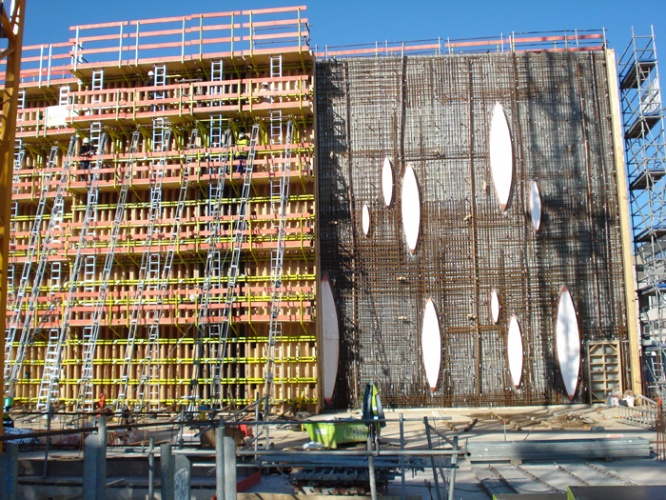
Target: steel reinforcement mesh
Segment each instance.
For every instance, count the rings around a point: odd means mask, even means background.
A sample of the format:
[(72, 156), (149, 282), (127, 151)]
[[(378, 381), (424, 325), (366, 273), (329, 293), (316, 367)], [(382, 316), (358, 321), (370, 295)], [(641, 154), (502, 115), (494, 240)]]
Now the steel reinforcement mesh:
[[(335, 406), (357, 405), (369, 380), (378, 384), (385, 406), (551, 404), (568, 402), (555, 352), (555, 326), (559, 291), (563, 284), (569, 288), (577, 311), (582, 343), (580, 376), (575, 402), (587, 401), (586, 341), (619, 339), (626, 362), (627, 340), (619, 218), (605, 56), (603, 52), (567, 53), (500, 53), (473, 55), (335, 60), (318, 61), (316, 68), (316, 87), (318, 147), (318, 203), (321, 271), (330, 274), (340, 324), (341, 354), (334, 399)], [(504, 214), (500, 211), (490, 171), (488, 138), (494, 104), (501, 102), (508, 120), (513, 146), (514, 174), (511, 202)], [(442, 361), (435, 393), (430, 393), (422, 361), (421, 330), (424, 307), (429, 297), (435, 302), (442, 334)], [(410, 255), (403, 231), (401, 209), (402, 177), (408, 164), (415, 170), (421, 201), (420, 235), (414, 255)], [(522, 331), (524, 362), (520, 389), (514, 389), (507, 363), (507, 330), (511, 315), (516, 315)], [(541, 229), (535, 233), (531, 223), (528, 198), (533, 179), (538, 182), (542, 199)], [(392, 205), (385, 207), (381, 183), (382, 163), (387, 156), (392, 162), (395, 182)], [(493, 289), (499, 293), (501, 308), (498, 324), (492, 322), (489, 300)], [(367, 236), (361, 226), (362, 206), (367, 205), (372, 218)]]

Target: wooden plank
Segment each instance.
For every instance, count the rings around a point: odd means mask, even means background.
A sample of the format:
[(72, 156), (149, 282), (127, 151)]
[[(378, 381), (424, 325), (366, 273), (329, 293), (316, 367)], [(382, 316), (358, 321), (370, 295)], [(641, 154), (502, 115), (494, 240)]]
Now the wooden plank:
[(278, 13), (297, 12), (308, 10), (306, 5), (302, 5), (300, 6), (279, 7), (271, 8), (244, 10), (242, 12), (243, 15), (258, 15)]
[[(263, 28), (268, 27), (291, 26), (296, 26), (307, 25), (308, 19), (306, 18), (299, 19), (288, 19), (284, 20), (264, 21), (257, 21), (242, 23), (242, 28)], [(305, 27), (301, 32), (308, 31)]]
[(114, 22), (100, 23), (94, 24), (90, 24), (74, 26), (70, 26), (69, 29), (71, 31), (91, 29), (95, 29), (108, 28), (115, 27), (126, 26), (130, 23), (127, 21), (123, 21), (117, 22), (118, 21)]
[(274, 33), (262, 35), (260, 34), (255, 34), (243, 36), (243, 40), (248, 41), (270, 40), (289, 39), (301, 37), (305, 37), (305, 34), (301, 32), (287, 32), (283, 33)]

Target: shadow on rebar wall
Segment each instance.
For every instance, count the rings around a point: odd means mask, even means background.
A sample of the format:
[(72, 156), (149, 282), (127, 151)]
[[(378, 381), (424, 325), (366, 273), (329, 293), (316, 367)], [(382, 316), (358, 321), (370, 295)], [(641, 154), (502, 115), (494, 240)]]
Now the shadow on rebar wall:
[(340, 108), (333, 104), (344, 100), (344, 80), (340, 74), (343, 64), (333, 64), (327, 65), (318, 64), (316, 69), (318, 122), (317, 129), (318, 174), (319, 245), (321, 267), (320, 274), (328, 272), (340, 323), (340, 366), (346, 368), (338, 370), (335, 392), (332, 404), (336, 407), (346, 407), (356, 398), (355, 387), (347, 381), (350, 374), (353, 378), (359, 358), (355, 355), (354, 348), (356, 344), (354, 319), (345, 313), (345, 309), (340, 306), (342, 296), (350, 295), (354, 286), (353, 251), (349, 244), (351, 227), (350, 192), (348, 181), (341, 171), (349, 160), (349, 154), (346, 119), (341, 113)]

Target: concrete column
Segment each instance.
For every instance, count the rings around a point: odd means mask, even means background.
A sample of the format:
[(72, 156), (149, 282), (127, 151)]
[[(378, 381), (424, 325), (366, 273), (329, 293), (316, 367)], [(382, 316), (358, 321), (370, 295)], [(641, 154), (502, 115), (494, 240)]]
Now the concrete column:
[(632, 249), (631, 219), (628, 194), (626, 167), (624, 159), (624, 145), (622, 127), (622, 119), (618, 91), (615, 53), (611, 50), (605, 50), (606, 62), (613, 143), (613, 148), (618, 194), (618, 202), (625, 295), (627, 314), (627, 326), (629, 345), (629, 359), (630, 363), (629, 372), (630, 387), (623, 387), (624, 390), (631, 389), (634, 394), (642, 394), (642, 384), (640, 327), (638, 313), (638, 300), (636, 292), (637, 284), (634, 255)]

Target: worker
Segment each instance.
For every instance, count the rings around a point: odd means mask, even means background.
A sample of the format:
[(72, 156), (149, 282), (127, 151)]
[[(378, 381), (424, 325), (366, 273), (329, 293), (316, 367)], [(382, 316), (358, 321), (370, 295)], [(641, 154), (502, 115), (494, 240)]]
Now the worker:
[(245, 132), (240, 132), (238, 139), (236, 143), (237, 150), (235, 154), (235, 159), (238, 160), (237, 172), (241, 173), (245, 173), (247, 165), (246, 164), (248, 156), (247, 147), (249, 146), (250, 140)]
[(4, 411), (2, 415), (3, 418), (2, 425), (5, 428), (14, 428), (14, 422), (13, 420), (7, 411)]
[(14, 404), (14, 398), (12, 394), (9, 394), (4, 401), (3, 422), (3, 427), (10, 428), (14, 428), (14, 423), (12, 418), (11, 418), (9, 413)]
[(259, 103), (271, 103), (270, 86), (268, 82), (267, 82), (262, 82), (261, 87), (259, 91)]
[(13, 406), (14, 404), (14, 399), (13, 395), (10, 394), (4, 398), (4, 411), (8, 413)]
[[(154, 87), (155, 85), (155, 75), (154, 71), (150, 70), (148, 73), (148, 77), (146, 81), (146, 86), (149, 87)], [(148, 99), (153, 100), (156, 96), (156, 92), (153, 90), (149, 90), (147, 94)], [(155, 111), (156, 107), (155, 104), (151, 104), (151, 111)]]
[(127, 405), (123, 405), (123, 407), (121, 413), (121, 426), (123, 426), (127, 427), (125, 431), (131, 431), (131, 427), (130, 426), (132, 423), (131, 411)]
[[(80, 162), (80, 168), (83, 170), (88, 170), (90, 167), (90, 159), (93, 153), (92, 146), (88, 137), (83, 138), (81, 147), (79, 152), (79, 156), (83, 159)], [(88, 175), (84, 174), (84, 178)]]

